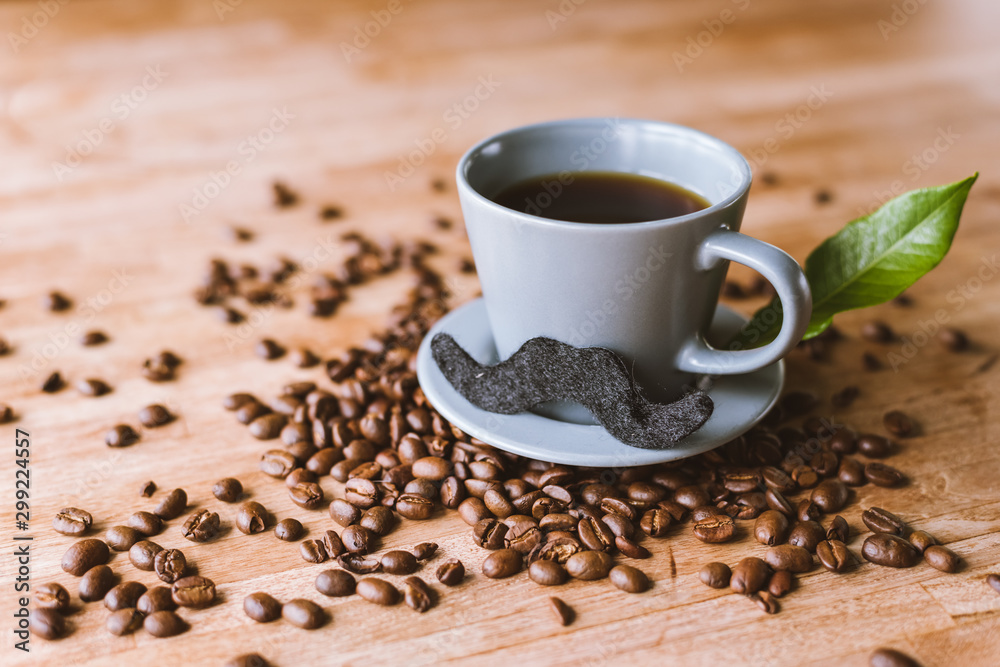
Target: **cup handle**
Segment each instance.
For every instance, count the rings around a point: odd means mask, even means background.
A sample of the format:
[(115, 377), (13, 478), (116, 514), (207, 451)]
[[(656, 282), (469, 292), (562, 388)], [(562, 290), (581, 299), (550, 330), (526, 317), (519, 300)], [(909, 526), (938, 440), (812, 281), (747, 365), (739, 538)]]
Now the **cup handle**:
[(731, 260), (750, 267), (765, 277), (774, 287), (782, 305), (783, 317), (781, 329), (773, 341), (761, 347), (747, 350), (723, 350), (710, 347), (701, 334), (686, 344), (679, 353), (677, 367), (683, 371), (704, 374), (726, 375), (748, 373), (764, 367), (782, 358), (800, 341), (807, 328), (812, 309), (812, 297), (805, 275), (796, 261), (783, 250), (762, 241), (728, 229), (721, 229), (707, 236), (700, 247), (695, 261), (697, 270), (708, 271), (724, 260)]

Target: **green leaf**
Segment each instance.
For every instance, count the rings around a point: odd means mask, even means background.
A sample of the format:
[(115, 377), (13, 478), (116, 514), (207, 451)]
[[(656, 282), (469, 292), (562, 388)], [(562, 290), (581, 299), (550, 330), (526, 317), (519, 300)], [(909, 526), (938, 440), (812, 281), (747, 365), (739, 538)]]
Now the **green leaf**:
[[(939, 263), (949, 250), (968, 194), (979, 173), (952, 184), (911, 191), (893, 199), (871, 214), (850, 222), (836, 234), (819, 245), (806, 259), (805, 274), (813, 295), (813, 311), (804, 339), (812, 338), (828, 328), (837, 313), (879, 304), (896, 297)], [(745, 347), (757, 347), (773, 340), (781, 326), (780, 302), (776, 299), (758, 311), (737, 336), (735, 343)]]

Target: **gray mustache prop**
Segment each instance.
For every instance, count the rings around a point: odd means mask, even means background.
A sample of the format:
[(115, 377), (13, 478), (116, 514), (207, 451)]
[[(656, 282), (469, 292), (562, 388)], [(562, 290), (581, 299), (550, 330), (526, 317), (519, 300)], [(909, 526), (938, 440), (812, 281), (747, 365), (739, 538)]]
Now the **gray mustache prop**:
[(432, 356), (444, 375), (455, 389), (475, 406), (492, 413), (517, 414), (550, 400), (572, 400), (584, 405), (613, 437), (631, 446), (647, 449), (667, 449), (700, 428), (712, 414), (714, 405), (710, 397), (702, 391), (692, 391), (669, 405), (652, 403), (643, 398), (633, 384), (624, 362), (611, 350), (597, 347), (577, 348), (549, 338), (539, 337), (527, 341), (508, 359), (489, 367), (478, 363), (449, 334), (439, 333), (431, 341)]

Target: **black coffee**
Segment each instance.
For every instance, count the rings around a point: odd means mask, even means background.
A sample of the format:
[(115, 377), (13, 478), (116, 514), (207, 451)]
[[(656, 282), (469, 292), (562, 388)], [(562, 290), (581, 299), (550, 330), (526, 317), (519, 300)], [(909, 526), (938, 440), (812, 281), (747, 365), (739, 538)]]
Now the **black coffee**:
[(506, 188), (492, 198), (498, 204), (517, 211), (556, 220), (585, 223), (631, 223), (657, 220), (685, 215), (708, 207), (709, 203), (702, 197), (670, 182), (634, 174), (615, 172), (589, 171), (585, 172), (549, 174), (520, 181)]

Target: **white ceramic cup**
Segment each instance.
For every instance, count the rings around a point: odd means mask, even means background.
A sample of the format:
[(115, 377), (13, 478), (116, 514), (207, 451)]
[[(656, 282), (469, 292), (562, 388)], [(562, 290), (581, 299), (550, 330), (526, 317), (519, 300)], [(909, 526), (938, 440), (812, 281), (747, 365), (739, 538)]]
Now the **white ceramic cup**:
[[(625, 361), (647, 399), (661, 403), (674, 399), (701, 374), (743, 374), (765, 367), (787, 354), (802, 337), (811, 315), (811, 294), (802, 270), (792, 257), (773, 246), (738, 232), (752, 179), (749, 165), (738, 151), (716, 138), (683, 126), (637, 119), (593, 118), (550, 122), (514, 129), (481, 141), (462, 157), (457, 168), (458, 192), (498, 354), (504, 360), (532, 337), (545, 336), (580, 347), (600, 346), (616, 351)], [(581, 171), (626, 172), (669, 181), (705, 198), (711, 206), (691, 214), (648, 222), (599, 224), (560, 221), (544, 217), (545, 197), (538, 198), (539, 216), (512, 210), (490, 199), (520, 180), (555, 174), (549, 196), (560, 196), (560, 183)], [(729, 260), (746, 264), (772, 283), (782, 303), (783, 324), (775, 340), (761, 347), (747, 350), (714, 349), (704, 339), (714, 313)], [(557, 408), (550, 415), (570, 421), (587, 421), (578, 410)]]

